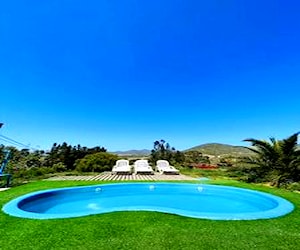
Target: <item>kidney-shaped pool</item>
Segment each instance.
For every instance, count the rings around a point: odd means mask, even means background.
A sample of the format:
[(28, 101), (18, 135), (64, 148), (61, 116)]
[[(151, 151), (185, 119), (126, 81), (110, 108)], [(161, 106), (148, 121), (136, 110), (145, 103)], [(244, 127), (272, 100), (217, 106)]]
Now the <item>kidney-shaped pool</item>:
[(267, 193), (245, 189), (225, 186), (200, 184), (158, 183), (124, 183), (120, 184), (108, 184), (93, 186), (63, 188), (47, 190), (31, 193), (21, 196), (9, 202), (3, 207), (3, 211), (10, 215), (20, 217), (38, 219), (46, 219), (76, 217), (104, 213), (119, 211), (154, 211), (180, 215), (189, 217), (210, 219), (217, 220), (247, 220), (272, 218), (284, 215), (292, 211), (294, 207), (292, 203), (282, 198)]

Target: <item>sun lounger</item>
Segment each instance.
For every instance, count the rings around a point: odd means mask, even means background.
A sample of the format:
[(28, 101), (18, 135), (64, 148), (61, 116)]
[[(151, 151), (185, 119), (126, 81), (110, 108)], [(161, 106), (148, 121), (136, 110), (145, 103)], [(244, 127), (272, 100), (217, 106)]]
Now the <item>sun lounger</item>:
[(159, 173), (164, 174), (179, 174), (179, 170), (178, 170), (174, 167), (170, 165), (168, 161), (164, 160), (158, 160), (156, 163), (156, 168)]
[(147, 160), (137, 160), (136, 162), (135, 160), (134, 167), (134, 173), (137, 174), (154, 174), (154, 172), (150, 165), (149, 164)]
[(122, 159), (117, 161), (116, 160), (116, 164), (112, 169), (112, 174), (131, 174), (131, 166), (129, 165), (129, 161), (127, 160)]

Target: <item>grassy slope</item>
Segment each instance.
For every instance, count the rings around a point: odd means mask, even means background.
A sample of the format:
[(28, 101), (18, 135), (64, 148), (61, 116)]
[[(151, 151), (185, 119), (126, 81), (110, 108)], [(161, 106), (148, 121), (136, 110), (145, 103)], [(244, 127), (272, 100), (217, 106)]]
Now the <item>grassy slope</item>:
[[(300, 195), (287, 191), (223, 180), (220, 184), (232, 184), (236, 186), (253, 188), (285, 197), (294, 203), (296, 207), (292, 213), (284, 217), (268, 220), (246, 221), (216, 221), (196, 219), (153, 212), (120, 212), (69, 219), (47, 220), (34, 220), (11, 217), (1, 212), (0, 217), (0, 243), (1, 249), (126, 249), (244, 249), (300, 249), (300, 231), (299, 227), (300, 215)], [(49, 188), (66, 186), (91, 184), (91, 182), (45, 182), (36, 182), (14, 188), (0, 193), (0, 202), (1, 206), (11, 199), (29, 192)]]
[(204, 154), (212, 155), (216, 156), (221, 155), (228, 155), (239, 156), (248, 155), (252, 153), (250, 150), (241, 146), (234, 146), (225, 144), (215, 143), (207, 143), (209, 144), (205, 144), (194, 147), (187, 150), (185, 151), (189, 151), (194, 150), (199, 151)]

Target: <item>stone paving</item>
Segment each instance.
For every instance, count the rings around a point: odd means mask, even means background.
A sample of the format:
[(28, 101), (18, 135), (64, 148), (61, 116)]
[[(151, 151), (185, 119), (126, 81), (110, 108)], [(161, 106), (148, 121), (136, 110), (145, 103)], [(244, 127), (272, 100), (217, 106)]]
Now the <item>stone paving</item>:
[(57, 176), (49, 178), (46, 180), (54, 181), (61, 180), (90, 181), (129, 181), (134, 180), (149, 181), (178, 180), (182, 181), (189, 180), (196, 180), (196, 178), (195, 178), (180, 174), (178, 175), (168, 175), (156, 173), (152, 175), (142, 174), (113, 174), (110, 172), (104, 172), (100, 174), (95, 176)]

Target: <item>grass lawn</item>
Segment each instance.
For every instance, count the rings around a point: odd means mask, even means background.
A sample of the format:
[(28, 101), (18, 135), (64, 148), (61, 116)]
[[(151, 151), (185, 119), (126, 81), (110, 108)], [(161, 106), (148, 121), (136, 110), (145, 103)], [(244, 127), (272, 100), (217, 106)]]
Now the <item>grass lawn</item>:
[[(295, 210), (286, 216), (274, 219), (250, 221), (216, 221), (190, 218), (154, 212), (119, 212), (67, 219), (41, 220), (24, 219), (9, 216), (0, 211), (0, 249), (44, 249), (140, 249), (144, 250), (149, 249), (274, 249), (300, 249), (300, 194), (278, 189), (224, 180), (216, 183), (255, 189), (272, 193), (290, 200), (295, 206)], [(0, 193), (0, 202), (1, 208), (7, 201), (26, 193), (44, 189), (69, 186), (98, 184), (100, 182), (81, 182), (59, 181), (55, 182), (45, 181), (39, 181), (12, 188)]]

